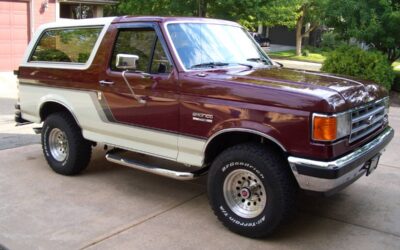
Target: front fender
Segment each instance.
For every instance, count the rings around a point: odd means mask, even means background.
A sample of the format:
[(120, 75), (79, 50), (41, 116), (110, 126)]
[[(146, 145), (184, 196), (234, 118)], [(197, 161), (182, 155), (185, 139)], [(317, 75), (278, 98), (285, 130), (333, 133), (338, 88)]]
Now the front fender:
[(279, 130), (272, 126), (268, 124), (261, 124), (256, 122), (245, 120), (238, 120), (234, 121), (227, 121), (219, 124), (214, 127), (214, 129), (210, 131), (211, 136), (209, 136), (205, 145), (204, 153), (208, 144), (215, 138), (220, 135), (225, 133), (236, 132), (242, 132), (254, 134), (259, 135), (273, 142), (279, 146), (285, 153), (287, 150), (283, 143), (281, 142), (280, 138), (282, 137)]

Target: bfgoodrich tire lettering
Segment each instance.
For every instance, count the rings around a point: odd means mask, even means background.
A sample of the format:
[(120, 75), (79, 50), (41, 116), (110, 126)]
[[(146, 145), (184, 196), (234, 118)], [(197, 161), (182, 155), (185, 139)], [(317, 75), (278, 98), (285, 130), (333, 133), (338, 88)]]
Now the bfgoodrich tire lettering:
[(54, 113), (47, 117), (44, 123), (41, 136), (43, 152), (46, 160), (51, 168), (57, 173), (65, 175), (73, 175), (77, 174), (86, 168), (91, 158), (91, 145), (89, 141), (85, 140), (82, 136), (80, 128), (77, 125), (74, 119), (67, 113)]
[[(235, 146), (228, 149), (221, 153), (214, 161), (211, 167), (208, 178), (208, 195), (211, 206), (219, 220), (228, 228), (232, 231), (239, 234), (250, 237), (261, 237), (266, 236), (275, 230), (292, 211), (295, 204), (295, 199), (297, 187), (286, 163), (279, 153), (272, 150), (267, 149), (262, 145), (249, 143)], [(228, 191), (236, 192), (237, 200), (227, 192), (227, 187), (231, 187)]]

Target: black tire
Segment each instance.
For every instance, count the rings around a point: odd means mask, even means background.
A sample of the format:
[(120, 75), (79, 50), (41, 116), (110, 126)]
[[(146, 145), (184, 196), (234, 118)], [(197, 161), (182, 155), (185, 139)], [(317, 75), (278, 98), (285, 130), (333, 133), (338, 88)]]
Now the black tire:
[[(289, 218), (294, 210), (296, 203), (296, 195), (298, 187), (287, 163), (281, 154), (260, 144), (250, 143), (246, 143), (229, 148), (222, 152), (213, 162), (208, 175), (208, 194), (210, 204), (215, 214), (218, 218), (227, 228), (236, 233), (253, 238), (264, 237), (272, 233), (285, 219)], [(245, 213), (239, 206), (249, 205), (243, 209), (254, 209), (254, 214), (250, 215)], [(242, 195), (243, 190), (245, 195), (251, 194), (247, 200)], [(258, 185), (254, 188), (253, 184), (261, 182), (264, 186)], [(237, 196), (235, 194), (229, 195), (237, 191), (238, 198), (225, 198)], [(234, 188), (228, 188), (230, 183), (237, 186)], [(235, 206), (229, 205), (229, 202), (236, 204)], [(244, 180), (240, 185), (240, 178)], [(249, 188), (243, 187), (247, 183)], [(261, 190), (267, 194), (263, 196)], [(234, 179), (237, 174), (239, 179)], [(226, 189), (224, 194), (224, 184)], [(257, 207), (255, 202), (259, 202)], [(232, 190), (228, 193), (226, 190)], [(252, 203), (254, 200), (254, 207)]]
[[(50, 167), (56, 172), (63, 175), (75, 175), (81, 172), (88, 166), (91, 156), (91, 143), (83, 138), (82, 135), (81, 130), (69, 113), (60, 112), (51, 114), (45, 119), (41, 136), (43, 153)], [(54, 151), (54, 144), (61, 145), (53, 142), (54, 134), (62, 134), (64, 145), (66, 145), (63, 150), (67, 152), (66, 154), (60, 153)]]

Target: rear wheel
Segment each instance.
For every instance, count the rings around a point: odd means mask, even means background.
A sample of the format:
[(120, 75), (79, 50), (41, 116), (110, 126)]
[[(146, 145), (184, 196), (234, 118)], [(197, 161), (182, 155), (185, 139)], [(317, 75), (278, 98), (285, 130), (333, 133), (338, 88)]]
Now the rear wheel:
[(208, 194), (211, 206), (219, 220), (228, 228), (232, 231), (239, 234), (250, 237), (262, 237), (271, 233), (281, 224), (284, 219), (288, 218), (294, 207), (297, 188), (288, 166), (283, 157), (277, 152), (267, 150), (263, 145), (249, 143), (231, 147), (220, 154), (214, 161), (211, 167), (208, 178)]
[(59, 174), (68, 175), (73, 175), (77, 174), (86, 168), (91, 158), (91, 143), (82, 137), (81, 130), (72, 117), (67, 113), (60, 112), (49, 115), (46, 119), (43, 126), (41, 140), (42, 138), (42, 146), (45, 158), (52, 169)]

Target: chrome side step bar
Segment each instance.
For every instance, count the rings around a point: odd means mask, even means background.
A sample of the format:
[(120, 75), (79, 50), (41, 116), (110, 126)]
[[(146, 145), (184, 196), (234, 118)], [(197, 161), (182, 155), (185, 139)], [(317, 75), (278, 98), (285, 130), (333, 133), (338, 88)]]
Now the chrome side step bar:
[(194, 172), (184, 172), (171, 170), (150, 165), (139, 162), (136, 161), (131, 159), (127, 159), (115, 154), (109, 153), (104, 157), (110, 162), (122, 165), (154, 174), (179, 180), (192, 180), (199, 177), (204, 174), (205, 174), (207, 170), (202, 168)]

